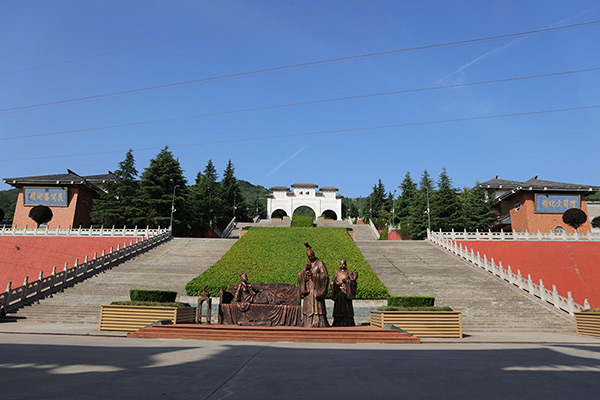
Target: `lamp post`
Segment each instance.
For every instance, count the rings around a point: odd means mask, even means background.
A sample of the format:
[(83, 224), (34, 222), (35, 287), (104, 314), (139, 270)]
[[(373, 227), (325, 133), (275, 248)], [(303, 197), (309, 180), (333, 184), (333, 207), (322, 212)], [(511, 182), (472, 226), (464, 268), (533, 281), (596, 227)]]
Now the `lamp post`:
[[(171, 208), (170, 225), (170, 229), (172, 235), (173, 225), (173, 216), (175, 209), (174, 205), (176, 188), (180, 186), (178, 185), (174, 185), (173, 189), (172, 204)], [(170, 179), (170, 181), (174, 183), (173, 179)]]
[(371, 196), (369, 196), (369, 220), (372, 221), (372, 209)]
[(393, 202), (392, 219), (392, 229), (395, 229), (395, 197), (397, 189), (393, 191)]
[(430, 209), (429, 196), (429, 186), (432, 181), (428, 179), (426, 187), (427, 201), (427, 207), (428, 225), (428, 230), (431, 231)]
[(235, 218), (236, 204), (235, 206), (236, 202), (236, 197), (237, 193), (234, 193), (233, 206), (233, 218)]

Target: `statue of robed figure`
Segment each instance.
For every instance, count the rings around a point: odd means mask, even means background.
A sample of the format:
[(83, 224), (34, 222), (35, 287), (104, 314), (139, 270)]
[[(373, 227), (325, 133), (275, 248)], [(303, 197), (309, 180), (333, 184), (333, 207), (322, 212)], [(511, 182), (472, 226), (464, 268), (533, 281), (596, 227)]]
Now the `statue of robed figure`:
[(311, 328), (322, 327), (329, 327), (329, 325), (326, 314), (325, 298), (327, 294), (329, 283), (329, 276), (325, 265), (321, 260), (316, 257), (314, 252), (308, 243), (303, 243), (307, 248), (307, 253), (308, 261), (298, 275), (300, 294), (304, 296), (302, 310), (302, 326)]
[(333, 322), (333, 326), (355, 326), (352, 300), (356, 297), (358, 272), (356, 270), (352, 271), (348, 270), (347, 268), (345, 259), (340, 259), (340, 267), (334, 274), (331, 284), (332, 299), (334, 300)]

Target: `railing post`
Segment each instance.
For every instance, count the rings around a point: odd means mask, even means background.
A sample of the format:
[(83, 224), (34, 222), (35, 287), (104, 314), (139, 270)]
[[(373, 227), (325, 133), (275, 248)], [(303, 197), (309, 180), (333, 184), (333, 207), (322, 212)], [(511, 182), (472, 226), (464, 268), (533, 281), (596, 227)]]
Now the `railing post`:
[(523, 281), (520, 269), (519, 268), (517, 274), (518, 280), (518, 284), (519, 288), (524, 290)]
[(38, 295), (41, 293), (42, 289), (43, 275), (43, 271), (40, 271), (38, 281), (38, 289), (37, 291)]
[(534, 293), (534, 289), (533, 282), (531, 276), (531, 274), (528, 274), (528, 289), (529, 293), (533, 295)]
[(27, 295), (28, 277), (29, 276), (25, 276), (24, 283), (23, 282), (23, 287), (21, 295), (21, 300), (25, 300)]
[(56, 282), (56, 266), (54, 266), (52, 272), (51, 277), (52, 275), (51, 283), (50, 287), (53, 288), (55, 286)]
[(575, 311), (574, 303), (571, 291), (569, 291), (568, 294), (567, 306), (568, 310), (567, 310), (572, 317)]
[(542, 300), (546, 300), (544, 284), (542, 279), (540, 279), (539, 282), (540, 293), (540, 297)]
[(7, 294), (5, 299), (4, 300), (4, 307), (6, 308), (9, 304), (11, 297), (12, 283), (10, 280), (7, 285), (6, 292)]
[(553, 289), (552, 296), (554, 304), (554, 306), (560, 309), (560, 300), (556, 285), (553, 285)]
[(586, 310), (590, 309), (590, 305), (587, 298), (586, 300), (585, 298), (584, 305), (584, 310)]
[(514, 284), (514, 279), (511, 267), (510, 265), (507, 266), (508, 276), (508, 281), (510, 284)]
[(63, 272), (64, 270), (63, 283), (62, 281), (63, 285), (65, 282), (66, 284), (68, 272), (68, 264), (66, 261), (64, 267)]
[(499, 261), (498, 268), (496, 268), (496, 274), (497, 276), (502, 278), (503, 272), (503, 268), (502, 261)]

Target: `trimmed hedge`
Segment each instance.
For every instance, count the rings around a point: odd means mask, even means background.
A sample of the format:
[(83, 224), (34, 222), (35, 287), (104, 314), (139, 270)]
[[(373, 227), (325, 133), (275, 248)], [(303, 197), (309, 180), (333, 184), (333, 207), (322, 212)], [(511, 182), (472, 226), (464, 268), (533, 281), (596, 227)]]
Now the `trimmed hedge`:
[(430, 306), (432, 307), (425, 306), (413, 307), (391, 306), (383, 306), (376, 309), (379, 311), (453, 311), (453, 309), (449, 307), (438, 307)]
[(413, 307), (434, 307), (435, 298), (426, 296), (390, 296), (387, 300), (388, 306)]
[(339, 260), (345, 257), (349, 269), (359, 271), (357, 299), (384, 299), (388, 297), (387, 289), (371, 268), (344, 228), (277, 228), (255, 227), (234, 244), (228, 252), (216, 263), (186, 285), (186, 293), (191, 296), (198, 296), (202, 290), (202, 286), (207, 285), (207, 291), (212, 296), (218, 296), (221, 288), (226, 288), (240, 281), (239, 273), (246, 272), (250, 282), (265, 283), (285, 283), (297, 285), (297, 276), (307, 260), (304, 242), (309, 242), (316, 254), (325, 263), (331, 278), (339, 266)]
[(191, 307), (189, 303), (173, 302), (162, 302), (140, 301), (113, 301), (110, 305), (122, 305), (139, 306), (162, 307), (174, 307), (178, 308)]
[(150, 290), (142, 290), (130, 289), (130, 300), (133, 301), (154, 302), (163, 303), (171, 303), (175, 301), (178, 292), (172, 291)]
[(301, 215), (293, 215), (290, 226), (293, 227), (313, 227), (313, 219), (312, 215), (303, 215), (299, 214)]

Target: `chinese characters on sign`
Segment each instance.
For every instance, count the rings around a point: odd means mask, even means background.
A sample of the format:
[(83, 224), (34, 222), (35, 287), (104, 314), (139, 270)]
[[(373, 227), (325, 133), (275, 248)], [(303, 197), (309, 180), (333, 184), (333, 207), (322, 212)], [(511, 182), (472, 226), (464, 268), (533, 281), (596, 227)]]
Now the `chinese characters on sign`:
[(67, 201), (68, 197), (67, 188), (63, 188), (57, 187), (53, 188), (39, 187), (24, 187), (24, 205), (27, 206), (43, 205), (50, 206), (68, 206)]
[(562, 213), (571, 208), (580, 208), (580, 199), (579, 195), (549, 195), (535, 194), (535, 213)]

